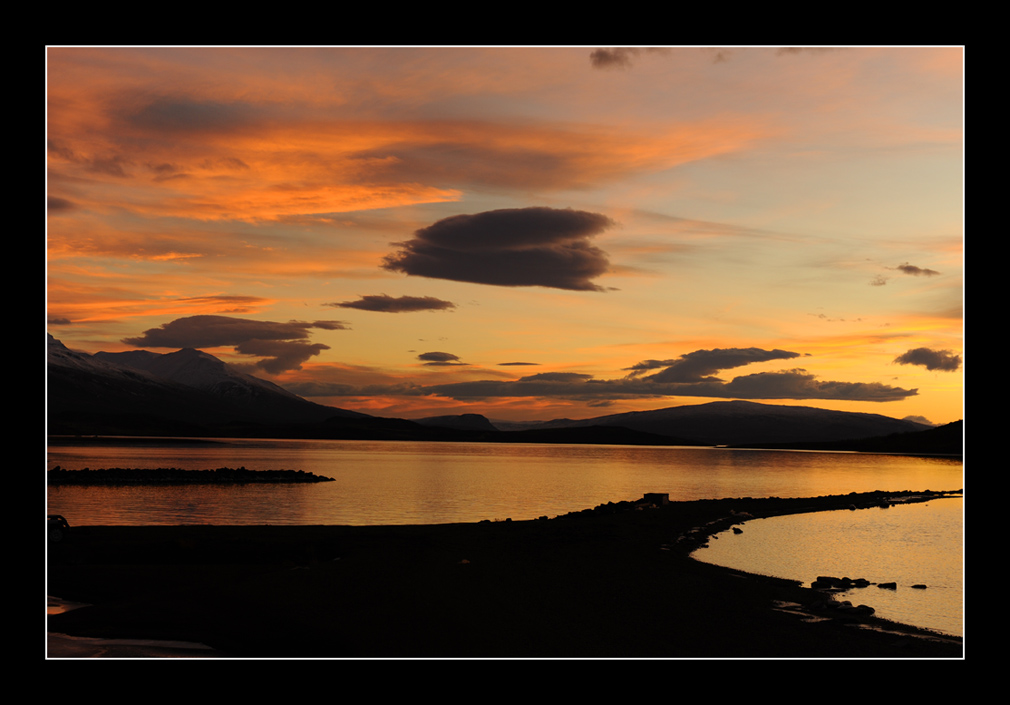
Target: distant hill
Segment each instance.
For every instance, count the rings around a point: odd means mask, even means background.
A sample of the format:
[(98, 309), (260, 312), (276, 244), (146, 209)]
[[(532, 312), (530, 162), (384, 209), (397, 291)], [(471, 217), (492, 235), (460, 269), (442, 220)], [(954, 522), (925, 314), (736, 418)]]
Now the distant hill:
[(162, 354), (142, 350), (90, 355), (72, 351), (50, 335), (48, 344), (47, 393), (48, 434), (57, 435), (310, 438), (648, 445), (717, 445), (825, 449), (915, 453), (960, 453), (960, 427), (934, 429), (924, 424), (879, 415), (737, 401), (718, 402), (604, 416), (581, 420), (559, 419), (547, 422), (494, 424), (480, 414), (435, 416), (414, 421), (380, 417), (310, 402), (272, 383), (241, 372), (213, 356), (193, 348)]
[(763, 444), (762, 448), (786, 447), (801, 450), (833, 450), (863, 452), (963, 456), (964, 425), (962, 419), (942, 426), (927, 428), (926, 430), (892, 434), (868, 438), (827, 441), (815, 443)]
[(423, 426), (462, 430), (487, 431), (499, 431), (487, 418), (480, 414), (468, 413), (457, 415), (446, 415), (422, 418), (413, 420)]
[(673, 407), (649, 411), (623, 413), (580, 420), (558, 420), (546, 422), (530, 427), (539, 429), (596, 426), (617, 426), (705, 445), (790, 444), (847, 440), (926, 430), (930, 426), (875, 414), (834, 411), (809, 407), (763, 404), (746, 401), (720, 401), (703, 404)]

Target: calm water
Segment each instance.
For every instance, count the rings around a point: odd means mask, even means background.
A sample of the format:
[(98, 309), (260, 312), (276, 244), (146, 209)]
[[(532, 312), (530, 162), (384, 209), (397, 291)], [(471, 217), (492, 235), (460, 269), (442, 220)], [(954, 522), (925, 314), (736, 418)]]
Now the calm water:
[[(819, 575), (868, 579), (872, 583), (896, 582), (896, 591), (873, 586), (853, 589), (840, 594), (837, 599), (873, 606), (879, 616), (959, 636), (963, 635), (963, 501), (959, 498), (944, 498), (921, 503), (852, 511), (837, 511), (757, 519), (744, 523), (741, 535), (728, 530), (693, 555), (699, 560), (759, 574), (800, 580), (808, 585)], [(927, 585), (926, 590), (909, 587), (916, 584)]]
[(344, 441), (267, 441), (226, 439), (214, 444), (128, 446), (53, 446), (48, 449), (48, 465), (71, 469), (117, 467), (210, 469), (220, 467), (302, 470), (333, 478), (334, 482), (300, 485), (209, 487), (203, 486), (115, 488), (49, 488), (49, 512), (64, 514), (72, 524), (400, 524), (470, 522), (486, 519), (528, 519), (577, 511), (607, 502), (639, 499), (647, 492), (668, 492), (672, 501), (730, 497), (802, 497), (876, 490), (955, 490), (963, 486), (961, 461), (872, 455), (666, 447), (484, 444)]
[[(958, 460), (855, 454), (669, 447), (479, 444), (347, 441), (273, 441), (220, 439), (215, 443), (166, 444), (155, 441), (145, 446), (53, 446), (48, 449), (48, 465), (71, 469), (117, 467), (211, 469), (219, 467), (301, 470), (332, 478), (336, 481), (308, 485), (48, 488), (48, 512), (63, 514), (73, 525), (190, 524), (427, 524), (554, 516), (593, 507), (605, 502), (638, 499), (648, 492), (667, 492), (673, 501), (731, 497), (806, 497), (878, 490), (955, 490), (963, 488), (963, 464)], [(944, 607), (915, 608), (890, 618), (960, 634), (961, 534), (949, 545), (932, 541), (937, 532), (950, 538), (961, 526), (959, 500), (937, 500), (926, 504), (856, 512), (830, 512), (748, 522), (743, 534), (712, 542), (711, 554), (698, 558), (755, 572), (808, 581), (821, 574), (866, 578), (874, 582), (927, 583), (927, 591), (901, 589), (891, 594), (874, 586), (848, 600), (869, 604), (885, 617), (893, 614), (886, 602), (924, 602), (956, 587), (959, 596)], [(896, 556), (912, 556), (911, 545), (923, 547), (915, 561), (925, 566), (928, 556), (948, 567), (949, 579), (892, 570)], [(957, 513), (939, 523), (942, 502), (956, 503)], [(760, 568), (741, 564), (739, 556), (767, 558)], [(714, 546), (739, 549), (734, 557), (718, 558)], [(875, 565), (851, 564), (842, 560), (857, 554)], [(930, 615), (938, 610), (947, 615), (941, 625)], [(886, 522), (882, 525), (859, 523), (870, 518)], [(793, 554), (805, 554), (807, 561), (794, 562)], [(814, 525), (823, 527), (815, 540)]]

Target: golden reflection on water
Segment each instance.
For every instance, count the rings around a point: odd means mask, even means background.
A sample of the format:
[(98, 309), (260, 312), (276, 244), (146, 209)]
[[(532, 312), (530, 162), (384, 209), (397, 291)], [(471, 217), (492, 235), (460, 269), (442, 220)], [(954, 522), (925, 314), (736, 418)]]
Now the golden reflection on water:
[[(873, 606), (878, 616), (963, 636), (963, 499), (945, 498), (927, 502), (851, 511), (844, 510), (758, 519), (744, 523), (740, 534), (725, 532), (693, 555), (700, 560), (753, 573), (798, 580), (809, 586), (818, 576), (864, 578), (874, 584), (896, 582), (896, 590), (883, 589), (873, 585), (839, 594), (837, 599)], [(925, 585), (926, 589), (915, 589), (912, 585)]]
[(477, 521), (484, 519), (531, 519), (568, 513), (614, 501), (638, 499), (648, 492), (667, 492), (673, 501), (729, 497), (800, 497), (876, 490), (958, 489), (962, 486), (960, 461), (848, 454), (663, 447), (331, 441), (262, 441), (228, 440), (216, 445), (125, 447), (52, 446), (47, 465), (67, 468), (140, 467), (294, 469), (334, 478), (334, 482), (310, 485), (149, 488), (49, 488), (49, 511), (64, 514), (72, 524), (177, 523), (300, 524), (399, 524)]

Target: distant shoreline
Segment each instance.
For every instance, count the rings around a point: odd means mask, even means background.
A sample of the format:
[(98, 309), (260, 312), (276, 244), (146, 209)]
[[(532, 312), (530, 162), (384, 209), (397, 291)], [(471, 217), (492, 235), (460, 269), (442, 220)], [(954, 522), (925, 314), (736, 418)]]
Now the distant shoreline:
[(110, 468), (69, 470), (58, 467), (47, 470), (47, 483), (51, 486), (139, 485), (200, 484), (226, 485), (233, 484), (275, 484), (333, 482), (334, 478), (324, 477), (299, 470), (250, 470), (243, 467), (237, 468), (222, 467), (213, 469), (197, 470), (174, 468)]
[(81, 436), (65, 435), (49, 435), (47, 439), (47, 445), (52, 446), (75, 445), (86, 445), (90, 444), (101, 445), (225, 445), (226, 441), (216, 439), (216, 438), (161, 436), (123, 436), (85, 435)]
[[(764, 444), (730, 445), (683, 444), (672, 441), (663, 441), (623, 443), (618, 440), (600, 436), (594, 441), (589, 438), (577, 440), (541, 440), (493, 437), (440, 439), (436, 438), (409, 439), (284, 437), (266, 438), (235, 436), (233, 440), (265, 440), (288, 441), (302, 440), (339, 441), (359, 440), (363, 441), (432, 442), (487, 443), (522, 443), (556, 445), (619, 445), (665, 447), (680, 447), (743, 450), (844, 453), (852, 453), (868, 455), (889, 455), (909, 457), (931, 457), (963, 460), (963, 453), (927, 452), (908, 450), (863, 449), (839, 447), (844, 444)], [(79, 445), (114, 446), (147, 446), (226, 445), (231, 438), (217, 437), (212, 438), (165, 436), (112, 436), (90, 435), (86, 436), (55, 435), (47, 437), (47, 445), (55, 447)], [(524, 432), (502, 431), (496, 433), (507, 436)]]

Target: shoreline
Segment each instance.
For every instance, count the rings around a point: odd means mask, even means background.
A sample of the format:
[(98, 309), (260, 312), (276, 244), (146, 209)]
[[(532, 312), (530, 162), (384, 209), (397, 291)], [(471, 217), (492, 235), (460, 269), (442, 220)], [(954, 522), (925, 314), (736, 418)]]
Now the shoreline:
[(93, 606), (47, 617), (47, 629), (72, 636), (165, 640), (204, 643), (224, 658), (963, 658), (963, 640), (865, 615), (845, 614), (826, 608), (831, 596), (788, 580), (758, 576), (692, 559), (699, 542), (748, 516), (752, 518), (876, 505), (887, 498), (927, 501), (959, 492), (875, 492), (815, 498), (741, 498), (646, 505), (643, 500), (613, 503), (547, 520), (406, 526), (156, 526), (76, 527), (65, 542), (49, 545), (47, 593)]

